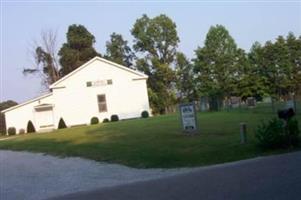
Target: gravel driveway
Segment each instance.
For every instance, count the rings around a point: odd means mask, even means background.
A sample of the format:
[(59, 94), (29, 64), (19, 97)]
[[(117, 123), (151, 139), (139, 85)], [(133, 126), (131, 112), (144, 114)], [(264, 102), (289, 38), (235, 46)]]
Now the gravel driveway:
[(169, 176), (191, 171), (194, 170), (190, 168), (168, 169), (137, 169), (115, 164), (110, 164), (97, 162), (80, 158), (60, 158), (52, 156), (35, 153), (24, 152), (6, 151), (0, 150), (0, 200), (14, 200), (18, 199), (31, 200), (31, 199), (38, 200), (65, 194), (96, 189), (103, 187), (114, 186), (123, 184)]

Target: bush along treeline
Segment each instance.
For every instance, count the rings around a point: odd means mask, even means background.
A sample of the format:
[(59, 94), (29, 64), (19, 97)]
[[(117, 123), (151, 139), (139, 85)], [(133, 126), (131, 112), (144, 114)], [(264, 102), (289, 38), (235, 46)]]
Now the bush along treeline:
[(264, 149), (290, 148), (292, 148), (298, 146), (300, 142), (300, 137), (299, 139), (300, 132), (297, 119), (295, 118), (291, 118), (286, 121), (281, 119), (275, 118), (274, 118), (267, 122), (262, 122), (262, 124), (258, 126), (255, 136), (257, 139), (259, 146), (260, 146)]
[(275, 118), (271, 120), (267, 123), (263, 122), (259, 125), (256, 133), (256, 137), (260, 146), (265, 149), (284, 148), (292, 148), (298, 146), (300, 138), (299, 137), (300, 132), (297, 119), (295, 117), (294, 119), (295, 113), (295, 111), (291, 108), (287, 109), (281, 110), (278, 111), (278, 118)]
[(117, 33), (112, 33), (106, 44), (106, 51), (103, 55), (95, 50), (94, 45), (97, 38), (82, 25), (71, 24), (67, 30), (66, 41), (57, 52), (52, 52), (56, 36), (53, 31), (43, 32), (41, 36), (45, 39), (35, 49), (35, 57), (37, 65), (23, 70), (23, 74), (42, 74), (44, 85), (49, 85), (77, 68), (95, 56), (99, 56), (133, 69), (139, 70), (148, 75), (148, 91), (151, 107), (154, 114), (163, 114), (167, 112), (170, 106), (180, 102), (190, 102), (199, 99), (204, 96), (223, 102), (233, 95), (245, 99), (251, 96), (259, 99), (265, 96), (270, 96), (274, 99), (297, 95), (300, 89), (301, 77), (301, 37), (289, 32), (287, 36), (280, 36), (262, 44), (255, 42), (249, 51), (239, 48), (229, 31), (222, 25), (215, 25), (210, 28), (206, 36), (204, 46), (196, 47), (194, 58), (190, 59), (178, 50), (180, 39), (178, 35), (176, 23), (166, 15), (162, 14), (151, 18), (145, 14), (136, 20), (130, 30), (133, 40), (133, 45), (129, 46), (128, 41), (124, 39), (122, 35)]
[(0, 104), (0, 135), (5, 135), (6, 133), (6, 129), (10, 128), (8, 127), (6, 127), (5, 120), (5, 115), (2, 113), (1, 112), (2, 111), (11, 107), (17, 105), (17, 102), (11, 101), (13, 100), (10, 100), (2, 102)]

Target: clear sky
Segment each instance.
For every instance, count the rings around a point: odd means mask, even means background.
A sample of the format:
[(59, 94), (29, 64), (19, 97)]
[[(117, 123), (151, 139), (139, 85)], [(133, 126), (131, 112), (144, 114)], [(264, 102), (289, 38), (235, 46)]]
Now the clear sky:
[(43, 92), (39, 78), (32, 76), (24, 77), (22, 73), (23, 68), (32, 66), (32, 58), (30, 51), (33, 40), (37, 40), (42, 30), (52, 29), (57, 30), (59, 48), (66, 39), (67, 27), (72, 24), (83, 24), (96, 38), (95, 48), (101, 53), (105, 53), (105, 42), (109, 39), (109, 35), (113, 32), (121, 33), (131, 44), (133, 39), (130, 32), (135, 20), (145, 13), (151, 17), (161, 14), (166, 14), (176, 23), (178, 34), (180, 38), (179, 50), (183, 52), (190, 58), (194, 58), (194, 51), (198, 46), (202, 46), (207, 32), (211, 25), (222, 24), (227, 28), (239, 47), (248, 51), (255, 41), (263, 43), (269, 40), (273, 40), (279, 35), (286, 35), (290, 30), (296, 35), (301, 35), (301, 1), (223, 1), (182, 1), (168, 2), (152, 1), (146, 2), (132, 1), (125, 2), (75, 1), (71, 2), (65, 1), (33, 1), (26, 3), (19, 1), (1, 1), (1, 86), (0, 101), (11, 99), (20, 103), (31, 98), (38, 96)]

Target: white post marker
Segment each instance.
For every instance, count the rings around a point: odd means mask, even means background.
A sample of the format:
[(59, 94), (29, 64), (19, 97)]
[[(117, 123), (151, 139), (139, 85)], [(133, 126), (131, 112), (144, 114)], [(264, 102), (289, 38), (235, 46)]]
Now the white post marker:
[(182, 127), (183, 127), (183, 131), (187, 133), (197, 133), (198, 129), (196, 112), (195, 107), (193, 103), (188, 103), (186, 104), (180, 104), (179, 108), (180, 112)]

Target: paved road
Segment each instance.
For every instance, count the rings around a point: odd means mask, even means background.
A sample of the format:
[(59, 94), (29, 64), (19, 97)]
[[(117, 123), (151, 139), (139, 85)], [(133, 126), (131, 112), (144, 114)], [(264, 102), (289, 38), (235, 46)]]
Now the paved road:
[(249, 160), (235, 163), (203, 168), (199, 170), (189, 173), (155, 180), (140, 182), (119, 186), (104, 188), (88, 192), (77, 193), (55, 198), (55, 200), (67, 199), (71, 200), (86, 199), (92, 200), (96, 199), (107, 200), (176, 200), (225, 199), (242, 199), (246, 200), (251, 199), (257, 199), (268, 200), (272, 199), (287, 200), (301, 199), (301, 151), (293, 153)]

